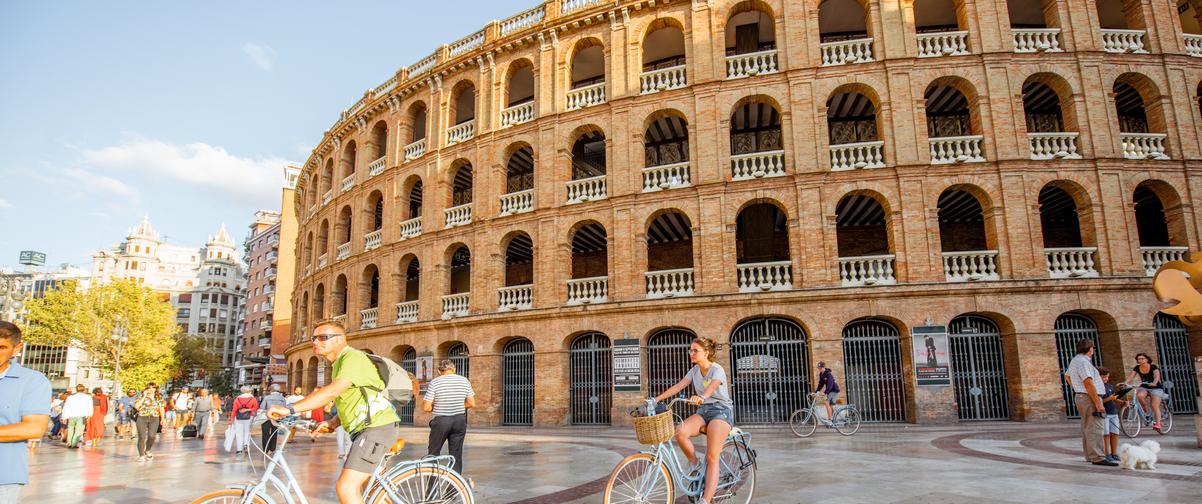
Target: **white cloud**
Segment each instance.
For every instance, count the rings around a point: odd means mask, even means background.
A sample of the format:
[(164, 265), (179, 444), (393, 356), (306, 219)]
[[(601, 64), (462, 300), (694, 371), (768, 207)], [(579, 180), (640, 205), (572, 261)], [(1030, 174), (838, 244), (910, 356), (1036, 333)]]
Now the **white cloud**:
[(273, 70), (277, 52), (275, 49), (268, 45), (247, 42), (242, 46), (242, 50), (254, 64), (264, 71), (271, 71)]
[(9, 209), (14, 207), (13, 204), (2, 198), (0, 198), (0, 209)]
[(62, 171), (65, 182), (81, 193), (97, 193), (121, 197), (135, 198), (139, 194), (138, 190), (117, 179), (78, 168), (69, 168)]
[(257, 159), (234, 156), (221, 147), (198, 142), (182, 145), (175, 145), (149, 139), (135, 138), (120, 145), (94, 150), (83, 150), (83, 162), (90, 166), (156, 178), (169, 178), (186, 187), (211, 192), (216, 199), (232, 199), (241, 203), (260, 205), (278, 200), (283, 181), (282, 168), (291, 161), (280, 158)]

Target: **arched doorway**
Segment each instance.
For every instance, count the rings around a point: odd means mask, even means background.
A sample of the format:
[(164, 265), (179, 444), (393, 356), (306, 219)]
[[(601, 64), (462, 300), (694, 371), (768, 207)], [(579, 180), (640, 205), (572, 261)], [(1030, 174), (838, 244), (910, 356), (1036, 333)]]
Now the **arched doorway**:
[[(647, 343), (647, 371), (649, 395), (657, 395), (679, 382), (688, 372), (692, 365), (688, 358), (688, 350), (692, 341), (697, 335), (690, 330), (682, 328), (669, 328), (658, 331), (650, 336)], [(679, 403), (673, 406), (676, 414), (685, 417), (695, 412), (697, 408)]]
[(1185, 326), (1175, 317), (1159, 313), (1154, 317), (1155, 337), (1159, 364), (1165, 384), (1171, 398), (1172, 412), (1176, 414), (1195, 414), (1199, 412), (1196, 398), (1199, 394), (1194, 365), (1189, 345), (1189, 335)]
[(456, 343), (447, 350), (447, 358), (455, 365), (457, 373), (465, 378), (470, 378), (470, 363), (468, 349), (465, 343)]
[(843, 329), (843, 347), (846, 370), (845, 383), (847, 402), (856, 405), (865, 422), (906, 422), (906, 395), (903, 380), (903, 367), (899, 330), (892, 324), (881, 319), (865, 318), (852, 321)]
[[(399, 362), (403, 369), (410, 373), (416, 373), (416, 360), (417, 354), (414, 348), (410, 347), (403, 353)], [(400, 407), (397, 412), (401, 423), (405, 425), (413, 425), (414, 421), (414, 415), (416, 399)]]
[(1086, 338), (1092, 339), (1095, 348), (1095, 352), (1092, 360), (1095, 366), (1102, 366), (1102, 360), (1098, 329), (1094, 321), (1085, 315), (1073, 313), (1066, 313), (1057, 318), (1054, 324), (1056, 349), (1059, 366), (1059, 378), (1062, 383), (1062, 392), (1068, 418), (1079, 418), (1072, 387), (1064, 378), (1064, 374), (1070, 362), (1076, 354), (1075, 346), (1077, 341)]
[(735, 406), (735, 414), (737, 423), (787, 423), (790, 413), (806, 405), (805, 393), (809, 391), (809, 364), (805, 332), (799, 325), (787, 319), (773, 318), (758, 318), (741, 323), (734, 330), (730, 338), (731, 358), (731, 391)]
[(506, 344), (502, 352), (502, 396), (501, 404), (503, 425), (529, 426), (533, 424), (534, 396), (534, 345), (529, 339), (518, 338)]
[(1008, 394), (1001, 334), (996, 324), (987, 318), (973, 315), (961, 315), (950, 322), (948, 327), (952, 367), (952, 377), (959, 420), (965, 421), (1009, 420)]
[(613, 376), (610, 339), (604, 334), (597, 331), (578, 335), (572, 342), (569, 349), (570, 371), (570, 404), (571, 424), (576, 425), (610, 425), (611, 419)]

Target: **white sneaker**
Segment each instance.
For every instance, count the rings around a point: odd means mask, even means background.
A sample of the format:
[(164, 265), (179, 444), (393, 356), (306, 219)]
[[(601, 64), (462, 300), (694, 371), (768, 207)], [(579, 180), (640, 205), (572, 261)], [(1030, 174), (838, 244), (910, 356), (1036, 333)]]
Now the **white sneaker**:
[(142, 462), (146, 462), (146, 457), (142, 456), (140, 456), (137, 458), (137, 462), (142, 463)]

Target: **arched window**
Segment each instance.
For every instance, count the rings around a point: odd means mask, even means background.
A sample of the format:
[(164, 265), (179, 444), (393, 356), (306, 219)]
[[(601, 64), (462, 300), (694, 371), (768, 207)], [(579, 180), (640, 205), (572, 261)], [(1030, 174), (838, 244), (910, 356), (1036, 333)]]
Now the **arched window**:
[(452, 145), (469, 139), (475, 136), (476, 129), (474, 121), (475, 113), (476, 89), (470, 81), (464, 81), (455, 87), (452, 93), (452, 107), (451, 116), (454, 120), (454, 124), (447, 131), (447, 146)]
[(836, 228), (839, 258), (839, 268), (842, 285), (846, 287), (896, 283), (894, 261), (895, 257), (891, 248), (888, 216), (883, 205), (876, 195), (862, 194), (857, 193), (844, 196), (839, 202), (836, 208)]
[(757, 96), (740, 101), (732, 112), (730, 120), (730, 145), (732, 172), (732, 180), (747, 180), (755, 178), (785, 175), (783, 138), (781, 124), (781, 118), (778, 108), (768, 100)]
[(827, 102), (827, 118), (831, 167), (832, 171), (884, 167), (883, 141), (879, 138), (876, 105), (873, 99), (852, 87), (846, 87), (833, 93)]
[(792, 272), (789, 251), (787, 216), (780, 208), (770, 203), (756, 203), (747, 206), (740, 211), (736, 219), (736, 255), (738, 284), (740, 292), (755, 292), (771, 290), (785, 290), (792, 289)]
[(401, 269), (404, 273), (400, 277), (399, 293), (402, 300), (397, 306), (397, 323), (414, 322), (418, 320), (419, 310), (420, 283), (421, 269), (417, 256), (409, 255), (401, 261)]
[(942, 192), (938, 200), (938, 214), (941, 249), (946, 280), (951, 282), (987, 280), (995, 280), (999, 279), (996, 263), (997, 250), (990, 246), (991, 241), (992, 218), (987, 219), (980, 201), (973, 193), (961, 188), (950, 188)]
[(499, 291), (499, 310), (510, 310), (527, 309), (532, 307), (533, 295), (533, 279), (534, 269), (533, 242), (526, 233), (518, 233), (509, 239), (508, 243), (505, 247), (504, 286)]
[[(1093, 242), (1092, 223), (1087, 197), (1084, 191), (1073, 185), (1054, 182), (1046, 185), (1041, 189), (1038, 199), (1043, 241), (1049, 272), (1052, 278), (1094, 277), (1098, 275), (1095, 265), (1096, 246), (1092, 246)], [(1088, 220), (1083, 224), (1082, 217)], [(1071, 195), (1067, 189), (1074, 191)]]
[(874, 61), (872, 38), (867, 22), (867, 3), (862, 4), (855, 0), (823, 0), (819, 6), (819, 20), (820, 46), (823, 66), (838, 65)]
[(534, 168), (533, 149), (528, 146), (524, 146), (511, 153), (506, 164), (506, 192), (500, 198), (502, 216), (532, 211), (534, 207)]
[(692, 295), (694, 291), (694, 262), (691, 223), (686, 215), (677, 211), (668, 211), (660, 214), (651, 221), (647, 230), (647, 257), (646, 294), (647, 298), (660, 298)]
[(919, 57), (933, 57), (969, 54), (967, 38), (967, 20), (961, 19), (963, 10), (958, 8), (958, 2), (964, 0), (915, 0), (913, 6), (914, 19)]
[(570, 84), (566, 96), (566, 110), (573, 110), (600, 104), (606, 101), (605, 75), (606, 69), (606, 62), (605, 51), (599, 40), (590, 38), (580, 41), (576, 47), (570, 63)]
[[(931, 164), (943, 164), (986, 161), (982, 149), (982, 137), (978, 116), (975, 112), (977, 98), (969, 83), (959, 78), (938, 79), (927, 87), (924, 96)], [(971, 91), (967, 96), (965, 90)]]
[(571, 278), (568, 282), (568, 304), (587, 304), (607, 301), (608, 292), (608, 240), (605, 228), (596, 222), (591, 222), (578, 227), (573, 234), (571, 242), (572, 251)]
[(642, 47), (642, 63), (641, 94), (647, 94), (686, 86), (686, 52), (683, 32), (673, 19), (665, 18), (652, 24), (643, 40)]
[(1057, 14), (1056, 0), (1007, 0), (1008, 14), (1011, 26), (1014, 51), (1020, 53), (1045, 52), (1061, 52), (1060, 31), (1061, 24)]

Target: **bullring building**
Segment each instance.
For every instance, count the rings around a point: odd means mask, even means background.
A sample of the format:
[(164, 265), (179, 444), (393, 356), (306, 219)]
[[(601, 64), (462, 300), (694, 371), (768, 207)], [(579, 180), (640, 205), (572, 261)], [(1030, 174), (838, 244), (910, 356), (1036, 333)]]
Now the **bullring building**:
[[(1100, 365), (1128, 370), (1142, 351), (1165, 370), (1177, 413), (1197, 411), (1192, 352), (1202, 351), (1202, 334), (1158, 314), (1150, 277), (1159, 265), (1197, 250), (1202, 217), (1192, 206), (1202, 188), (1202, 36), (1192, 3), (1061, 0), (831, 0), (809, 2), (710, 0), (551, 0), (445, 44), (371, 89), (338, 117), (304, 165), (295, 206), (299, 221), (294, 324), (287, 354), (291, 383), (311, 389), (329, 380), (329, 366), (314, 356), (309, 342), (315, 321), (338, 317), (348, 325), (351, 345), (394, 358), (412, 370), (427, 359), (453, 358), (480, 394), (472, 422), (497, 425), (621, 424), (635, 405), (686, 375), (688, 343), (695, 334), (718, 339), (740, 424), (781, 423), (807, 399), (817, 361), (826, 361), (867, 421), (926, 423), (988, 420), (1053, 421), (1077, 415), (1060, 377), (1079, 338), (1096, 340)], [(919, 383), (913, 331), (944, 327), (951, 372), (946, 386)], [(614, 383), (633, 378), (634, 391)]]

